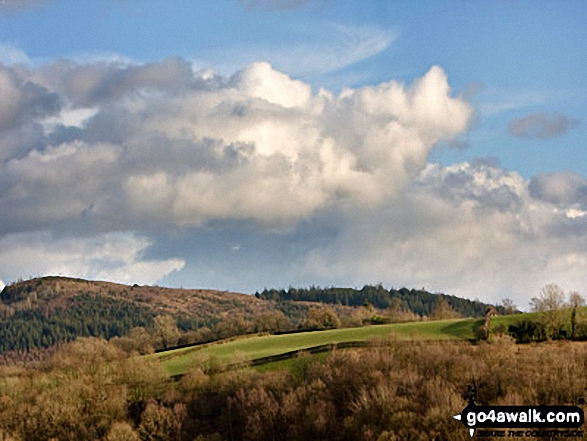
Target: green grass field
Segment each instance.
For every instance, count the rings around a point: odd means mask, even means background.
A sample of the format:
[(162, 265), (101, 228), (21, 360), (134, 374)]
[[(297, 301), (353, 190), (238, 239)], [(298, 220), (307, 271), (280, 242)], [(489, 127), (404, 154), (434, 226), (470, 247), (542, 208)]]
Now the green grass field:
[(458, 319), (452, 320), (431, 321), (369, 326), (356, 328), (337, 329), (275, 336), (276, 335), (243, 338), (225, 342), (220, 342), (204, 346), (178, 349), (157, 354), (170, 375), (179, 375), (184, 373), (196, 364), (208, 359), (218, 363), (231, 363), (239, 359), (254, 360), (260, 358), (331, 343), (337, 343), (353, 341), (364, 341), (379, 338), (418, 339), (430, 340), (449, 339), (470, 339), (474, 338), (476, 327), (483, 321), (479, 319)]
[[(367, 341), (371, 339), (430, 340), (470, 340), (475, 338), (475, 331), (484, 321), (479, 318), (401, 323), (298, 333), (285, 335), (245, 336), (200, 346), (172, 350), (156, 354), (170, 375), (180, 375), (186, 372), (192, 367), (199, 364), (213, 364), (224, 365), (242, 361), (251, 361), (261, 358), (314, 347), (327, 344), (348, 342)], [(512, 325), (524, 319), (536, 319), (537, 313), (525, 313), (521, 314), (494, 317), (491, 322), (491, 329), (495, 330), (500, 328), (506, 330)], [(292, 360), (284, 360), (269, 363), (265, 366), (258, 366), (257, 369), (262, 371), (276, 369), (289, 366)], [(587, 314), (587, 306), (579, 309), (579, 314)], [(316, 354), (312, 358), (321, 359), (322, 355)]]

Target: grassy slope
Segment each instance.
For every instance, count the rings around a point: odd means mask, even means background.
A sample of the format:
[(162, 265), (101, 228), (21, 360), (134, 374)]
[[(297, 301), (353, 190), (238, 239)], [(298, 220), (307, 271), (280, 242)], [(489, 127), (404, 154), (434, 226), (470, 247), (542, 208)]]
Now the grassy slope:
[(236, 353), (244, 354), (249, 360), (330, 343), (337, 343), (351, 341), (362, 341), (377, 337), (385, 338), (393, 335), (400, 338), (415, 339), (470, 339), (474, 337), (474, 330), (480, 321), (476, 319), (458, 319), (437, 321), (405, 323), (330, 330), (274, 336), (268, 336), (238, 339), (226, 343), (209, 345), (204, 347), (186, 348), (157, 354), (161, 359), (166, 369), (173, 375), (185, 373), (197, 360), (205, 356), (215, 357), (219, 362), (231, 362)]
[(499, 316), (492, 318), (490, 326), (493, 331), (499, 326), (501, 326), (508, 330), (509, 326), (517, 323), (521, 320), (525, 319), (534, 320), (537, 318), (538, 313), (522, 313), (524, 314), (509, 315)]
[[(301, 333), (277, 336), (266, 336), (242, 338), (223, 343), (217, 343), (202, 347), (186, 348), (157, 354), (165, 367), (172, 375), (185, 373), (199, 358), (210, 356), (216, 358), (218, 362), (231, 363), (237, 352), (243, 354), (250, 360), (331, 343), (337, 343), (351, 341), (363, 341), (373, 338), (385, 338), (393, 335), (399, 338), (410, 339), (416, 338), (429, 340), (450, 339), (475, 339), (475, 330), (483, 323), (483, 319), (456, 319), (450, 320), (404, 323)], [(537, 313), (520, 314), (494, 317), (491, 321), (491, 329), (496, 330), (500, 325), (504, 329), (524, 319), (536, 319)], [(270, 364), (277, 366), (287, 366), (290, 362), (286, 360)], [(583, 307), (577, 312), (582, 316), (587, 316), (587, 307)]]

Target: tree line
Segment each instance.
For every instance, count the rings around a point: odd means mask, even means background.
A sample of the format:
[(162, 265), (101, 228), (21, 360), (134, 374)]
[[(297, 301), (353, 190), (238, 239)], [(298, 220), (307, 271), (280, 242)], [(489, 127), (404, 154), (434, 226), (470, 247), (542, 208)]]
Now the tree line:
[[(480, 317), (484, 316), (489, 305), (479, 301), (465, 299), (450, 295), (442, 294), (434, 294), (422, 289), (421, 290), (404, 288), (398, 289), (386, 289), (381, 285), (365, 285), (362, 289), (332, 287), (324, 288), (312, 286), (308, 288), (270, 289), (265, 289), (260, 293), (255, 293), (256, 297), (267, 300), (282, 301), (292, 301), (296, 302), (307, 301), (336, 305), (353, 306), (361, 306), (369, 304), (377, 308), (386, 309), (391, 307), (397, 309), (406, 309), (421, 317), (432, 315), (440, 297), (445, 300), (452, 309), (459, 315), (463, 317)], [(502, 306), (496, 306), (500, 313), (504, 312)]]
[[(587, 312), (584, 307), (585, 299), (576, 291), (565, 293), (561, 287), (555, 284), (547, 284), (541, 290), (538, 296), (531, 299), (530, 304), (532, 312), (508, 327), (507, 332), (519, 342), (525, 343), (530, 342), (567, 339), (572, 340), (587, 340)], [(503, 333), (506, 329), (496, 328), (494, 332)]]

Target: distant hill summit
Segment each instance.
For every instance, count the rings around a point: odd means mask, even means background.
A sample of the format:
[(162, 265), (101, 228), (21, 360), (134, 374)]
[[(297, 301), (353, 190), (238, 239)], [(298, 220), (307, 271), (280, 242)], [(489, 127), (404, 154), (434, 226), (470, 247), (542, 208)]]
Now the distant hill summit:
[(253, 308), (264, 303), (260, 300), (246, 294), (204, 289), (167, 288), (156, 286), (140, 286), (136, 284), (131, 286), (117, 283), (56, 276), (49, 276), (20, 282), (6, 286), (0, 294), (0, 299), (5, 306), (21, 309), (24, 305), (30, 308), (46, 307), (53, 308), (67, 305), (69, 300), (81, 294), (96, 295), (146, 306), (158, 313), (181, 314), (192, 314), (218, 316), (234, 308)]

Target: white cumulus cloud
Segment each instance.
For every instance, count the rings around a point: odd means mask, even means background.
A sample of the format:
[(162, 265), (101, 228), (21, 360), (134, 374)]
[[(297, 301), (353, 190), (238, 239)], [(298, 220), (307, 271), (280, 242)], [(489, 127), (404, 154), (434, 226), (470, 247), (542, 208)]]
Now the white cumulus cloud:
[(362, 212), (344, 220), (339, 229), (339, 234), (332, 242), (309, 253), (306, 263), (307, 272), (323, 279), (344, 279), (349, 284), (375, 283), (382, 282), (397, 286), (424, 286), (430, 290), (496, 302), (505, 297), (513, 298), (519, 307), (528, 308), (528, 300), (539, 293), (541, 287), (548, 283), (556, 283), (568, 290), (582, 291), (587, 283), (584, 267), (587, 257), (587, 221), (581, 216), (570, 217), (550, 202), (536, 199), (530, 195), (529, 183), (518, 174), (485, 164), (462, 163), (448, 167), (429, 165), (398, 200), (377, 211)]
[(0, 242), (0, 266), (4, 278), (8, 280), (49, 275), (59, 275), (109, 281), (123, 283), (153, 284), (172, 272), (183, 268), (186, 262), (180, 259), (144, 259), (143, 254), (151, 244), (150, 239), (126, 233), (109, 233), (91, 237), (57, 237), (49, 233), (22, 233), (1, 237)]
[(275, 70), (268, 63), (255, 63), (227, 79), (205, 73), (194, 75), (182, 60), (172, 59), (142, 66), (101, 64), (84, 66), (62, 64), (10, 73), (17, 83), (38, 81), (36, 88), (56, 96), (67, 105), (67, 115), (78, 114), (78, 126), (55, 123), (65, 119), (64, 115), (36, 118), (52, 130), (27, 152), (8, 159), (0, 167), (0, 209), (4, 214), (4, 233), (39, 229), (71, 223), (85, 229), (103, 229), (106, 222), (119, 229), (166, 225), (201, 226), (213, 221), (240, 220), (271, 228), (290, 228), (330, 205), (375, 206), (393, 196), (425, 167), (428, 154), (437, 142), (452, 138), (466, 130), (472, 110), (463, 99), (452, 97), (445, 73), (436, 66), (411, 85), (391, 81), (379, 85), (342, 91), (338, 96), (323, 90), (313, 94), (309, 85)]

